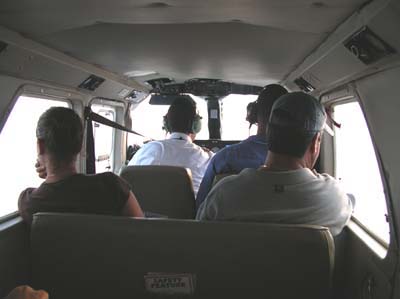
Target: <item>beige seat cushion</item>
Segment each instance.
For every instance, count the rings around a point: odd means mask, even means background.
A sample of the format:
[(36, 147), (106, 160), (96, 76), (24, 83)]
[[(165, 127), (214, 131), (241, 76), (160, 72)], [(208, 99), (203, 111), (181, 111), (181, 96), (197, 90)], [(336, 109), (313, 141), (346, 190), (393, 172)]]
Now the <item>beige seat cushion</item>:
[(120, 175), (131, 185), (132, 189), (138, 200), (143, 210), (147, 212), (164, 215), (169, 218), (188, 219), (193, 219), (195, 215), (195, 200), (193, 188), (190, 175), (185, 168), (172, 166), (128, 166), (122, 170)]

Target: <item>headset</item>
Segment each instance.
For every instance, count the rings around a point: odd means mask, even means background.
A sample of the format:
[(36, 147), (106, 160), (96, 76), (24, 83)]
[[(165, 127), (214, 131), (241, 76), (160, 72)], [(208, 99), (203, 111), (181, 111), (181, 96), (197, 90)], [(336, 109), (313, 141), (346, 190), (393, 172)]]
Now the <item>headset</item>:
[[(190, 133), (192, 133), (196, 134), (200, 132), (202, 127), (202, 118), (197, 111), (195, 115), (193, 118), (191, 125)], [(168, 117), (168, 113), (164, 116), (163, 117), (163, 125), (162, 129), (168, 132), (172, 132), (171, 128), (169, 124)]]
[(257, 100), (253, 102), (250, 102), (247, 106), (247, 113), (246, 120), (250, 123), (249, 128), (250, 129), (253, 124), (257, 124), (258, 112), (258, 104)]

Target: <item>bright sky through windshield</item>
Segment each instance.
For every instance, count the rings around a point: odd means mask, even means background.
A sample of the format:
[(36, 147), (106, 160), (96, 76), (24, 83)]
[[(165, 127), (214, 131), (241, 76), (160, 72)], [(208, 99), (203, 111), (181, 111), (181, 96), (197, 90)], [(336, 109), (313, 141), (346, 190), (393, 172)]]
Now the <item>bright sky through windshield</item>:
[[(222, 113), (222, 140), (243, 140), (249, 136), (249, 123), (245, 120), (246, 116), (246, 108), (249, 102), (255, 101), (258, 96), (252, 95), (230, 95), (221, 99)], [(167, 136), (165, 131), (162, 130), (163, 118), (169, 107), (168, 105), (149, 105), (150, 97), (147, 97), (132, 113), (132, 128), (143, 134), (156, 140), (163, 139)], [(196, 102), (199, 113), (202, 117), (202, 129), (196, 137), (198, 139), (209, 139), (208, 128), (207, 107), (207, 103), (203, 98), (190, 95)], [(136, 143), (140, 145), (143, 139), (129, 133), (128, 140), (128, 144)], [(251, 134), (256, 132), (255, 126), (252, 127)]]

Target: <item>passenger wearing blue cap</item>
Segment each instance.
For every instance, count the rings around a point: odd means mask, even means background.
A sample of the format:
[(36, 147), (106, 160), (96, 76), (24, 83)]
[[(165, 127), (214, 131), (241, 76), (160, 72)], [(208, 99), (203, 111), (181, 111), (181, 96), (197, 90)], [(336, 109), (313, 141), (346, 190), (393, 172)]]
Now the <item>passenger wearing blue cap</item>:
[(260, 221), (274, 223), (319, 225), (328, 227), (334, 236), (339, 234), (350, 218), (353, 207), (352, 198), (345, 193), (334, 178), (326, 174), (318, 174), (313, 168), (319, 155), (321, 138), (325, 124), (326, 116), (323, 106), (313, 96), (300, 92), (294, 92), (280, 97), (273, 105), (267, 131), (268, 149), (267, 158), (264, 165), (258, 169), (245, 169), (240, 174), (225, 178), (214, 187), (197, 213), (197, 219), (206, 220)]

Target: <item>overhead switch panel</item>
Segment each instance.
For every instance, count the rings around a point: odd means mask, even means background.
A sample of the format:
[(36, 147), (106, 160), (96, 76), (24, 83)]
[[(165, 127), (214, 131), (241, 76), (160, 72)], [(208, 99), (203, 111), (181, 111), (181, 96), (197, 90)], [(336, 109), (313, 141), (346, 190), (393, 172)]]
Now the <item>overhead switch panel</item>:
[(99, 87), (105, 80), (106, 79), (93, 75), (91, 75), (79, 85), (79, 88), (87, 89), (88, 90), (93, 91)]
[(367, 65), (374, 63), (383, 58), (396, 53), (396, 50), (387, 43), (366, 26), (363, 29), (355, 34), (350, 38), (344, 42), (344, 46), (354, 55), (362, 62)]
[(312, 92), (316, 88), (312, 85), (306, 80), (302, 77), (300, 77), (296, 79), (295, 78), (294, 82), (300, 89), (301, 90), (308, 93), (308, 92)]

